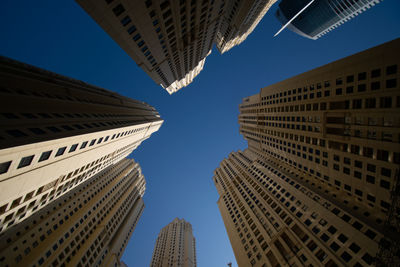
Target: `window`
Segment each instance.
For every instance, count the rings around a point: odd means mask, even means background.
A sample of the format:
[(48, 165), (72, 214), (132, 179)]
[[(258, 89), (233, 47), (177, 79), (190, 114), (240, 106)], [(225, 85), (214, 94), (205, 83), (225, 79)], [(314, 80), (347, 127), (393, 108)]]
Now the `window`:
[(125, 16), (121, 21), (121, 23), (124, 27), (125, 26), (131, 22), (131, 20), (129, 16)]
[(20, 162), (18, 166), (18, 169), (21, 168), (25, 167), (31, 164), (32, 161), (34, 157), (34, 155), (30, 155), (32, 156), (23, 157)]
[(46, 132), (39, 128), (29, 128), (30, 131), (35, 134), (40, 135), (46, 134)]
[(10, 161), (6, 162), (0, 163), (0, 174), (6, 173), (8, 170), (10, 166), (12, 161)]
[(97, 139), (93, 139), (90, 143), (89, 146), (93, 146), (95, 144), (96, 140)]
[(69, 151), (69, 153), (74, 152), (77, 148), (78, 144), (73, 144), (75, 145), (72, 145)]
[(132, 25), (132, 26), (128, 28), (127, 32), (131, 35), (132, 34), (136, 31), (136, 26)]
[(332, 244), (330, 246), (331, 249), (335, 251), (336, 251), (340, 248), (338, 244), (336, 242), (332, 242)]
[(358, 76), (358, 81), (365, 80), (366, 80), (366, 72), (361, 72), (363, 73), (359, 73)]
[(52, 151), (45, 151), (47, 152), (43, 152), (40, 157), (38, 162), (39, 162), (49, 159), (50, 155), (51, 155)]
[(13, 130), (7, 130), (6, 132), (10, 135), (17, 138), (24, 137), (28, 135), (23, 132), (19, 130), (15, 130), (17, 129)]
[(381, 175), (385, 176), (390, 178), (391, 176), (391, 170), (383, 167), (381, 169)]
[(330, 234), (335, 234), (337, 230), (334, 226), (330, 226), (328, 229), (328, 232), (332, 233)]
[(386, 80), (386, 88), (393, 88), (397, 86), (397, 83), (396, 79), (388, 79), (390, 80)]
[(348, 239), (345, 235), (341, 234), (340, 234), (338, 238), (338, 240), (342, 242), (343, 243), (345, 243)]
[(396, 74), (397, 72), (397, 65), (390, 65), (392, 66), (388, 66), (386, 69), (386, 73), (387, 75)]
[(80, 148), (81, 149), (85, 148), (87, 145), (88, 141), (84, 141), (86, 142), (83, 142)]
[(391, 108), (392, 106), (392, 97), (381, 97), (380, 100), (380, 108)]
[(352, 258), (352, 256), (346, 252), (344, 252), (341, 254), (341, 258), (346, 262), (349, 262)]
[(61, 147), (63, 148), (59, 148), (55, 156), (56, 157), (63, 155), (66, 149), (66, 147)]
[(125, 8), (121, 5), (123, 4), (120, 4), (118, 5), (114, 8), (113, 9), (114, 14), (117, 16), (121, 15), (125, 10)]
[(368, 175), (366, 176), (366, 180), (368, 183), (375, 184), (375, 177)]
[(376, 106), (376, 98), (367, 98), (366, 101), (366, 107), (364, 108), (375, 108)]

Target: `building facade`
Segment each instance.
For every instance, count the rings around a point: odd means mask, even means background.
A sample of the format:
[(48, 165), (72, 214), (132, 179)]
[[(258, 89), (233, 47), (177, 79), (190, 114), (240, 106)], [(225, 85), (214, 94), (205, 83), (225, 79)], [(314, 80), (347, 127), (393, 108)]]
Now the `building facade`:
[(1, 234), (0, 255), (1, 266), (122, 266), (120, 259), (131, 235), (144, 208), (144, 204), (142, 199), (145, 189), (145, 181), (138, 164), (130, 159), (125, 159), (109, 166), (60, 197), (22, 222), (13, 226), (7, 231)]
[(289, 29), (302, 36), (315, 40), (326, 34), (346, 22), (380, 2), (380, 0), (361, 0), (357, 1), (349, 0), (340, 0), (336, 1), (328, 0), (316, 0), (305, 9), (302, 11), (312, 0), (282, 0), (276, 13), (276, 16), (280, 22), (284, 25), (301, 12), (288, 26)]
[(154, 132), (158, 130), (163, 122), (155, 109), (149, 105), (85, 83), (5, 58), (0, 58), (1, 87), (0, 92), (0, 130), (0, 233), (20, 222), (53, 201), (106, 168), (118, 162), (127, 156)]
[(97, 1), (93, 0), (77, 0), (77, 2), (103, 29), (150, 77), (155, 82), (163, 87), (170, 95), (191, 83), (204, 67), (206, 57), (211, 53), (212, 45), (221, 21), (220, 17), (224, 10), (224, 0), (202, 1), (186, 1), (150, 0), (146, 1), (116, 0)]
[(197, 266), (196, 256), (195, 239), (193, 235), (191, 224), (182, 219), (175, 218), (175, 219), (161, 230), (157, 238), (150, 266), (153, 267), (193, 267)]
[(222, 18), (221, 25), (218, 31), (215, 39), (216, 45), (221, 54), (242, 43), (250, 35), (266, 13), (277, 0), (254, 0), (250, 1), (240, 0), (235, 0), (233, 1), (226, 1), (225, 11)]
[[(399, 264), (399, 259), (393, 251), (399, 251), (399, 221), (389, 219), (398, 216), (399, 169), (400, 157), (400, 94), (399, 86), (400, 39), (392, 41), (357, 54), (334, 62), (262, 89), (259, 94), (245, 98), (240, 106), (239, 124), (241, 133), (248, 142), (248, 149), (231, 154), (215, 172), (214, 181), (220, 196), (218, 203), (239, 266), (288, 266), (292, 264), (320, 266), (369, 266), (383, 256)], [(397, 248), (390, 252), (390, 247)]]

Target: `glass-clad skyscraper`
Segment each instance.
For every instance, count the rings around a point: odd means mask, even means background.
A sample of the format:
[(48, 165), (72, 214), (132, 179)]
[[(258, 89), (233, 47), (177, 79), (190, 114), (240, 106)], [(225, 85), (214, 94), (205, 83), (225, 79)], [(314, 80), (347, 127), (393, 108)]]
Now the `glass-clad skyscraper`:
[[(282, 0), (276, 13), (276, 16), (280, 22), (284, 25), (289, 22), (292, 18), (296, 17), (287, 27), (298, 34), (311, 39), (317, 39), (323, 35), (344, 23), (371, 7), (380, 2), (380, 0), (297, 0)], [(312, 3), (306, 8), (305, 8), (311, 1)]]

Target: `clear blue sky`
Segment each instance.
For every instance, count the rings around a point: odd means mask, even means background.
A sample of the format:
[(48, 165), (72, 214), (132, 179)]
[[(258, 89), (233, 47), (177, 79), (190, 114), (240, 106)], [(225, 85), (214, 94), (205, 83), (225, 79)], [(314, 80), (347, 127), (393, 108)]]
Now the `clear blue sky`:
[(386, 0), (330, 33), (317, 41), (307, 40), (285, 29), (277, 38), (272, 37), (280, 26), (273, 15), (277, 5), (270, 10), (255, 30), (243, 44), (221, 56), (215, 48), (207, 59), (204, 69), (192, 84), (172, 96), (155, 84), (103, 30), (72, 0), (64, 1), (30, 1), (2, 0), (0, 12), (0, 54), (15, 59), (90, 83), (151, 104), (157, 109), (165, 121), (160, 130), (142, 144), (132, 155), (141, 166), (147, 182), (147, 187), (144, 199), (146, 207), (122, 259), (131, 267), (149, 266), (156, 238), (161, 228), (177, 217), (183, 218), (192, 224), (197, 243), (198, 267), (223, 267), (231, 260), (236, 267), (235, 259), (216, 203), (218, 196), (212, 181), (213, 171), (230, 152), (246, 148), (246, 143), (238, 133), (238, 106), (244, 97), (258, 93), (260, 88), (387, 41), (400, 37), (400, 0)]

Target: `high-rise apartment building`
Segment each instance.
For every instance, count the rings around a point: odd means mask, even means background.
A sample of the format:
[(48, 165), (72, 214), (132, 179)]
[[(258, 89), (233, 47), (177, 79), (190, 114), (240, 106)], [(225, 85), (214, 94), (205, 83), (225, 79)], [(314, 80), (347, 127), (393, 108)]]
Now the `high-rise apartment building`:
[(236, 0), (234, 1), (226, 1), (225, 4), (226, 5), (221, 24), (216, 37), (216, 45), (220, 53), (225, 53), (233, 47), (242, 43), (255, 28), (272, 5), (277, 1), (275, 0)]
[(248, 142), (248, 150), (232, 153), (215, 171), (214, 181), (220, 196), (218, 204), (239, 266), (288, 266), (292, 265), (335, 266), (368, 266), (376, 262), (389, 262), (399, 264), (399, 219), (400, 108), (399, 72), (400, 60), (400, 39), (395, 40), (261, 89), (260, 93), (246, 98), (240, 106), (240, 132)]
[(168, 266), (175, 267), (193, 267), (197, 266), (196, 256), (195, 239), (193, 235), (191, 224), (182, 219), (175, 218), (175, 219), (161, 230), (157, 238), (150, 266), (153, 267), (164, 267)]
[(145, 181), (138, 164), (130, 159), (125, 159), (111, 165), (99, 172), (90, 179), (85, 181), (73, 189), (69, 191), (22, 222), (15, 225), (0, 235), (1, 242), (0, 247), (0, 266), (123, 266), (120, 261), (122, 254), (142, 212), (144, 207), (142, 198), (145, 190)]
[(103, 170), (126, 157), (154, 132), (158, 130), (163, 122), (154, 108), (145, 103), (124, 97), (116, 93), (6, 58), (0, 58), (0, 74), (1, 78), (0, 101), (0, 233), (20, 222), (53, 201)]
[(285, 25), (290, 22), (287, 27), (294, 32), (305, 37), (315, 40), (341, 25), (371, 7), (380, 2), (380, 0), (338, 0), (334, 1), (330, 0), (282, 0), (276, 13), (276, 16), (281, 23)]
[(159, 84), (171, 94), (190, 84), (203, 68), (207, 56), (211, 51), (213, 42), (219, 27), (220, 19), (224, 6), (223, 0), (188, 1), (150, 0), (143, 1), (123, 0), (107, 0), (103, 1), (91, 0), (76, 0), (79, 4), (120, 46), (155, 82)]

